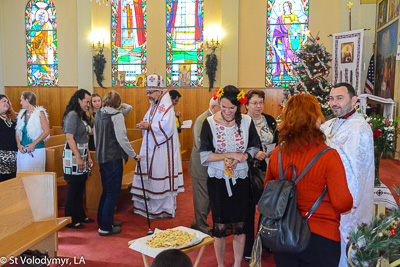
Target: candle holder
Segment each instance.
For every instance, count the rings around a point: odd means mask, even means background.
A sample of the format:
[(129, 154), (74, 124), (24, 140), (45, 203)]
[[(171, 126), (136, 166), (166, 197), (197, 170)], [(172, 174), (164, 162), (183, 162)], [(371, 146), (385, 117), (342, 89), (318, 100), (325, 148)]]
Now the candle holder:
[(213, 51), (211, 52), (214, 53), (215, 53), (216, 49), (218, 49), (221, 45), (221, 44), (218, 40), (218, 36), (216, 40), (216, 42), (213, 37), (211, 40), (211, 41), (206, 40), (206, 44), (205, 42), (207, 48)]

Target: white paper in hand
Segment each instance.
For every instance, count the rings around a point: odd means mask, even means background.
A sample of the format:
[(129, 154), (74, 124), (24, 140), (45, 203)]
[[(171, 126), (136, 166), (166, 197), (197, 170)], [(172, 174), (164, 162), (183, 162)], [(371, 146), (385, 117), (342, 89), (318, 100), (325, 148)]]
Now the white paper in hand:
[(183, 121), (181, 125), (181, 129), (190, 128), (191, 128), (192, 124), (192, 120), (187, 120)]

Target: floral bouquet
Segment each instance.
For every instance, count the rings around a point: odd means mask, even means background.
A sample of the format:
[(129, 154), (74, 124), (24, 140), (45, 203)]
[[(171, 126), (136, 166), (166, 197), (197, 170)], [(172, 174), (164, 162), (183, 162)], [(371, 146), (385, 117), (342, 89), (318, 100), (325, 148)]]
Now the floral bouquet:
[(382, 155), (388, 156), (394, 154), (396, 151), (394, 147), (394, 143), (395, 141), (394, 137), (400, 132), (400, 128), (396, 128), (396, 125), (400, 118), (400, 117), (395, 118), (394, 120), (383, 117), (379, 115), (373, 115), (373, 116), (365, 118), (371, 127), (373, 132), (374, 144), (375, 171), (375, 186), (380, 184), (379, 176), (379, 172), (380, 162)]

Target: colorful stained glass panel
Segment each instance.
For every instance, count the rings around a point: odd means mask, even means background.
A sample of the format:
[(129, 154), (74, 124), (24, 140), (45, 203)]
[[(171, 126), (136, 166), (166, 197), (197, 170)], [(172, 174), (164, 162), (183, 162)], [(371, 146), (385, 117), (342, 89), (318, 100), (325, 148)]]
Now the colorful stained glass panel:
[(194, 87), (203, 86), (203, 21), (204, 15), (203, 4), (203, 0), (167, 0), (166, 10), (167, 42), (167, 75), (166, 84), (168, 87), (187, 86)]
[(306, 40), (305, 32), (308, 27), (309, 20), (308, 16), (309, 4), (309, 0), (267, 0), (267, 32), (266, 55), (266, 87), (286, 87), (295, 83), (295, 79), (292, 75), (292, 65), (298, 61), (297, 54), (305, 44)]
[[(147, 72), (147, 33), (146, 29), (147, 23), (147, 9), (146, 0), (119, 0), (117, 4), (112, 5), (111, 41), (112, 43), (112, 86), (136, 86), (141, 87), (145, 85), (143, 83), (137, 84), (136, 80), (142, 81)], [(142, 79), (137, 78), (142, 77)]]
[(57, 86), (59, 81), (58, 78), (58, 63), (57, 40), (57, 31), (56, 10), (53, 2), (49, 0), (32, 0), (27, 3), (25, 14), (26, 45), (27, 53), (27, 72), (28, 86)]

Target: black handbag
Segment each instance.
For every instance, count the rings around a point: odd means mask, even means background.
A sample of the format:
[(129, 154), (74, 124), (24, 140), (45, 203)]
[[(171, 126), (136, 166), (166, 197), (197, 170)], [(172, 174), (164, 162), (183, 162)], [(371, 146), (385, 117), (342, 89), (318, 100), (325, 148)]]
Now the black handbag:
[[(258, 203), (257, 209), (262, 215), (261, 223), (257, 235), (256, 240), (253, 246), (251, 266), (258, 266), (261, 259), (261, 244), (266, 247), (270, 248), (272, 252), (297, 253), (304, 251), (307, 247), (311, 237), (311, 233), (307, 221), (318, 207), (324, 198), (327, 192), (327, 186), (317, 200), (303, 218), (300, 213), (297, 207), (297, 200), (296, 185), (300, 180), (320, 157), (331, 148), (327, 147), (320, 151), (311, 161), (299, 176), (296, 178), (296, 165), (290, 164), (283, 173), (281, 153), (279, 149), (279, 180), (274, 180), (267, 183), (263, 193)], [(289, 168), (293, 168), (292, 181), (286, 180), (286, 173)]]
[(250, 180), (251, 189), (253, 202), (257, 204), (264, 190), (264, 183), (266, 172), (262, 171), (260, 168), (260, 163), (257, 159), (253, 158), (249, 159), (248, 160), (248, 166), (249, 168), (248, 173), (248, 177)]

